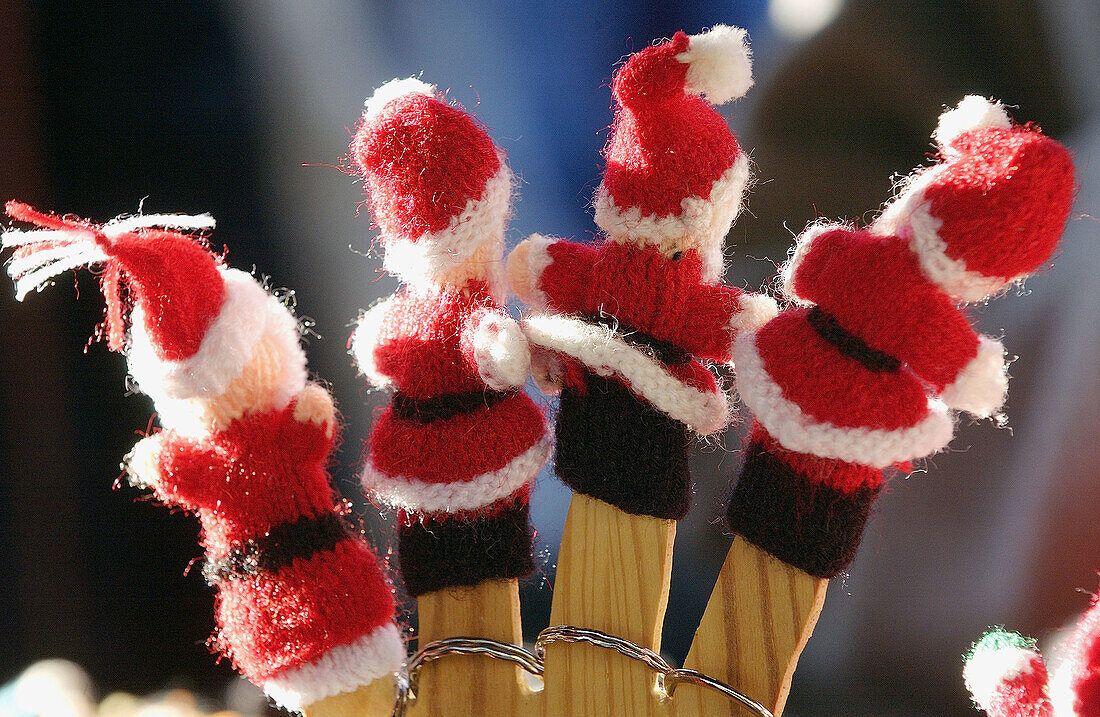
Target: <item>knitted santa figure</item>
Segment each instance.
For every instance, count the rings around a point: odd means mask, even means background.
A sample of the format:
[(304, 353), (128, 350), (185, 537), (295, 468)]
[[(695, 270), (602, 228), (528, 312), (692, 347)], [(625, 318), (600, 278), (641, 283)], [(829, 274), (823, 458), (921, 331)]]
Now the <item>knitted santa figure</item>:
[(977, 706), (992, 717), (1100, 717), (1100, 602), (1094, 597), (1093, 602), (1059, 651), (1061, 658), (1049, 679), (1044, 661), (1034, 641), (1001, 629), (993, 630), (976, 643), (968, 656), (964, 672), (964, 680)]
[(703, 361), (729, 361), (736, 332), (761, 323), (776, 313), (771, 300), (722, 285), (724, 237), (737, 214), (749, 176), (749, 160), (714, 106), (742, 96), (751, 85), (750, 57), (744, 30), (720, 26), (696, 37), (677, 33), (672, 40), (637, 52), (616, 74), (612, 85), (617, 111), (606, 151), (607, 167), (595, 198), (596, 220), (607, 238), (594, 246), (533, 235), (509, 255), (508, 274), (514, 292), (536, 312), (524, 321), (530, 342), (550, 352), (560, 370), (561, 400), (557, 423), (556, 472), (574, 489), (635, 514), (678, 520), (691, 504), (687, 452), (689, 432), (707, 436), (724, 428), (731, 420), (728, 399)]
[[(210, 217), (138, 216), (98, 226), (84, 221), (42, 214), (12, 201), (7, 214), (42, 229), (4, 233), (3, 244), (17, 249), (9, 268), (21, 297), (63, 271), (87, 265), (102, 267), (101, 283), (108, 303), (107, 331), (112, 349), (126, 351), (131, 376), (154, 401), (164, 429), (140, 441), (126, 461), (132, 483), (150, 488), (161, 501), (198, 515), (207, 557), (204, 574), (217, 591), (217, 631), (211, 643), (282, 707), (296, 710), (337, 693), (350, 692), (400, 668), (405, 648), (395, 624), (392, 592), (371, 549), (339, 516), (326, 468), (337, 430), (333, 404), (326, 389), (306, 381), (306, 363), (292, 311), (249, 274), (225, 267), (198, 238), (174, 231), (212, 228)], [(125, 311), (132, 302), (129, 337), (125, 331)]]
[(351, 160), (365, 178), (373, 213), (381, 232), (385, 267), (403, 280), (406, 286), (362, 316), (350, 343), (360, 368), (373, 385), (394, 391), (391, 403), (381, 412), (371, 435), (363, 485), (379, 501), (399, 511), (399, 559), (402, 576), (411, 595), (418, 595), (450, 586), (476, 584), (484, 580), (525, 576), (533, 570), (528, 501), (531, 484), (550, 452), (543, 414), (523, 391), (531, 354), (517, 323), (505, 313), (501, 280), (504, 231), (509, 212), (512, 178), (502, 153), (470, 115), (444, 101), (433, 87), (411, 78), (386, 83), (369, 100), (351, 145)]
[(1008, 386), (1003, 346), (998, 340), (975, 334), (958, 305), (980, 300), (1020, 280), (1049, 259), (1064, 228), (1074, 193), (1073, 167), (1067, 150), (1032, 127), (1012, 125), (1001, 104), (970, 96), (941, 117), (936, 134), (941, 161), (915, 174), (870, 229), (816, 223), (803, 232), (782, 274), (784, 293), (794, 304), (764, 326), (739, 336), (735, 352), (738, 390), (755, 417), (744, 468), (727, 512), (733, 529), (777, 557), (813, 575), (829, 578), (847, 567), (855, 553), (872, 502), (882, 488), (882, 469), (941, 451), (953, 434), (952, 410), (987, 418), (1000, 409)]

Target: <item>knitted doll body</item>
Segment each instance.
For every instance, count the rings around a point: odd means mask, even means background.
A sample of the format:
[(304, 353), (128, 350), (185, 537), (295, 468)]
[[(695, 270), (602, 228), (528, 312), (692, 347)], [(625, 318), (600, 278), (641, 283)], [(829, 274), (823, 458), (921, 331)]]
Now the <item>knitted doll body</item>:
[(755, 417), (743, 471), (726, 512), (733, 530), (783, 560), (815, 576), (831, 577), (845, 569), (854, 557), (873, 501), (882, 487), (882, 469), (900, 466), (943, 449), (953, 436), (953, 410), (988, 418), (1001, 407), (1008, 387), (1003, 347), (998, 340), (976, 334), (957, 305), (984, 297), (1027, 275), (1051, 255), (1067, 218), (1074, 190), (1072, 163), (1064, 147), (1028, 127), (1012, 127), (1001, 105), (971, 96), (942, 116), (935, 136), (941, 147), (941, 162), (916, 174), (869, 229), (816, 223), (803, 232), (783, 273), (783, 291), (793, 304), (763, 326), (738, 337), (734, 353), (739, 393)]
[[(400, 668), (405, 647), (395, 624), (393, 593), (371, 549), (361, 537), (349, 530), (338, 512), (326, 469), (335, 438), (335, 411), (327, 390), (308, 382), (298, 323), (290, 310), (249, 274), (225, 267), (196, 237), (156, 227), (213, 228), (210, 217), (137, 216), (102, 225), (40, 213), (18, 203), (8, 203), (8, 214), (44, 229), (5, 232), (4, 245), (17, 247), (17, 258), (8, 267), (22, 295), (58, 274), (85, 265), (102, 265), (101, 282), (107, 301), (107, 333), (112, 348), (126, 353), (130, 374), (154, 401), (163, 430), (139, 442), (126, 463), (133, 483), (149, 487), (165, 503), (197, 514), (208, 559), (204, 573), (218, 591), (214, 647), (231, 658), (238, 669), (285, 709), (297, 710), (334, 695), (353, 691)], [(134, 305), (126, 329), (127, 295)]]
[(544, 416), (522, 389), (529, 372), (530, 349), (518, 325), (504, 310), (500, 285), (505, 227), (509, 210), (511, 175), (502, 154), (482, 128), (466, 112), (446, 102), (431, 85), (412, 79), (387, 82), (369, 100), (351, 145), (351, 159), (364, 178), (385, 254), (384, 266), (405, 281), (405, 287), (361, 316), (351, 344), (360, 369), (373, 385), (395, 392), (373, 428), (362, 482), (374, 499), (399, 511), (399, 562), (406, 589), (415, 596), (449, 587), (527, 575), (534, 569), (528, 503), (531, 484), (549, 455)]
[(474, 584), (484, 579), (523, 576), (533, 569), (528, 508), (529, 483), (548, 457), (543, 414), (519, 387), (493, 388), (479, 372), (479, 347), (487, 325), (509, 320), (484, 283), (475, 282), (461, 290), (446, 286), (429, 289), (407, 288), (375, 308), (367, 325), (378, 327), (370, 337), (361, 327), (352, 340), (359, 364), (378, 385), (395, 390), (391, 402), (378, 417), (370, 438), (370, 453), (363, 477), (364, 485), (375, 498), (401, 512), (400, 551), (402, 574), (410, 592), (415, 595), (456, 584)]
[(751, 84), (751, 66), (744, 30), (719, 25), (698, 36), (677, 33), (670, 41), (636, 52), (616, 74), (612, 85), (617, 114), (605, 152), (607, 166), (595, 199), (596, 219), (607, 239), (593, 246), (535, 236), (520, 244), (508, 258), (511, 289), (536, 312), (527, 317), (523, 327), (532, 344), (549, 353), (562, 370), (553, 377), (562, 393), (557, 425), (556, 472), (574, 489), (632, 513), (676, 520), (689, 509), (691, 489), (687, 466), (689, 435), (712, 435), (729, 424), (731, 410), (726, 396), (703, 360), (729, 362), (735, 333), (744, 326), (758, 325), (775, 313), (774, 302), (721, 285), (723, 240), (739, 209), (749, 175), (748, 159), (714, 105), (742, 96)]
[(556, 314), (532, 314), (524, 324), (531, 342), (556, 353), (565, 363), (557, 428), (556, 473), (574, 489), (610, 503), (630, 513), (675, 519), (685, 515), (690, 504), (690, 483), (686, 460), (689, 432), (707, 435), (728, 425), (730, 405), (716, 378), (700, 360), (728, 361), (748, 294), (734, 288), (702, 281), (702, 260), (695, 248), (668, 256), (654, 247), (606, 241), (596, 247), (539, 238), (532, 241), (528, 262), (544, 267), (533, 284), (540, 305)]
[(133, 482), (150, 488), (162, 502), (197, 514), (207, 555), (204, 576), (218, 589), (216, 646), (246, 675), (286, 707), (299, 707), (381, 677), (401, 661), (402, 644), (393, 621), (394, 603), (379, 563), (365, 542), (348, 528), (338, 511), (325, 466), (333, 445), (335, 420), (330, 397), (321, 386), (309, 385), (285, 407), (242, 415), (223, 429), (192, 436), (167, 429), (145, 439), (136, 446), (128, 464)]

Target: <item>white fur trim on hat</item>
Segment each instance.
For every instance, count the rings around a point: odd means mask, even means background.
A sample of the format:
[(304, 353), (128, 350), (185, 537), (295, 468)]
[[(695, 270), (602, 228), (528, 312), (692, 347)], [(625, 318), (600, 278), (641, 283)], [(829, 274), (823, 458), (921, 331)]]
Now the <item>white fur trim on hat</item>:
[(949, 152), (949, 145), (956, 138), (966, 132), (992, 127), (1003, 129), (1011, 129), (1012, 123), (1003, 105), (999, 102), (975, 95), (970, 95), (963, 98), (956, 107), (941, 114), (935, 131), (932, 136), (942, 150)]
[(483, 316), (476, 327), (472, 339), (474, 359), (480, 377), (492, 389), (500, 391), (524, 385), (530, 369), (531, 361), (531, 352), (526, 338), (517, 322), (513, 319), (507, 316), (490, 312)]
[(451, 513), (476, 510), (510, 496), (533, 480), (548, 458), (551, 448), (550, 440), (546, 437), (499, 469), (476, 476), (469, 480), (444, 483), (432, 483), (404, 476), (391, 476), (379, 471), (369, 458), (362, 474), (362, 484), (373, 499), (391, 508), (423, 513)]
[(951, 384), (945, 387), (940, 397), (949, 407), (961, 410), (981, 418), (989, 417), (1003, 406), (1007, 394), (1008, 380), (1004, 345), (999, 341), (988, 336), (980, 335), (977, 355), (968, 363)]
[(982, 651), (975, 654), (967, 660), (963, 672), (965, 685), (978, 705), (985, 711), (991, 706), (992, 699), (998, 687), (1033, 671), (1033, 664), (1040, 654), (1035, 650), (1007, 646), (999, 649)]
[(928, 279), (954, 298), (969, 302), (980, 301), (1001, 290), (1008, 284), (1024, 278), (1026, 273), (1016, 277), (992, 277), (969, 269), (963, 260), (947, 256), (947, 244), (939, 236), (943, 221), (931, 214), (931, 201), (925, 201), (925, 190), (949, 165), (941, 164), (932, 167), (919, 174), (905, 186), (897, 198), (889, 204), (869, 228), (874, 234), (898, 236), (908, 241), (910, 249), (917, 255), (923, 273)]
[(688, 50), (677, 55), (675, 59), (688, 65), (685, 90), (693, 94), (703, 95), (712, 103), (718, 105), (743, 97), (753, 85), (751, 51), (748, 46), (746, 30), (722, 25), (716, 25), (708, 31), (698, 35), (690, 36)]
[[(273, 332), (292, 351), (301, 352), (297, 322), (286, 306), (261, 286), (253, 276), (235, 269), (219, 268), (225, 287), (224, 302), (217, 316), (207, 329), (197, 353), (183, 360), (164, 360), (158, 356), (146, 329), (144, 312), (140, 303), (132, 311), (131, 341), (127, 353), (129, 371), (141, 390), (157, 402), (162, 399), (172, 400), (216, 397), (239, 375), (252, 357), (254, 346), (266, 332)], [(286, 361), (276, 404), (284, 404), (304, 387), (306, 379), (304, 359)]]
[(695, 196), (683, 198), (679, 215), (643, 216), (639, 207), (620, 208), (601, 181), (595, 200), (595, 221), (611, 239), (657, 244), (664, 240), (693, 236), (700, 242), (704, 278), (713, 281), (721, 277), (724, 268), (723, 241), (741, 208), (743, 195), (751, 174), (748, 157), (742, 151), (732, 166), (713, 182), (708, 199)]
[(387, 623), (349, 644), (333, 648), (315, 661), (294, 669), (284, 671), (263, 683), (263, 691), (282, 708), (292, 711), (299, 711), (326, 698), (339, 694), (351, 692), (400, 670), (406, 655), (406, 647), (395, 624)]
[(930, 399), (928, 416), (913, 426), (895, 430), (841, 427), (818, 421), (803, 413), (800, 407), (783, 396), (782, 388), (768, 375), (756, 346), (755, 332), (747, 332), (740, 335), (735, 342), (734, 356), (739, 394), (756, 419), (788, 450), (880, 468), (884, 468), (899, 462), (917, 459), (939, 451), (950, 442), (953, 432), (953, 423), (945, 405), (940, 400)]
[(686, 384), (668, 372), (663, 364), (643, 350), (628, 343), (609, 327), (591, 324), (571, 316), (537, 313), (528, 316), (521, 322), (531, 344), (574, 357), (598, 375), (606, 377), (616, 375), (627, 382), (632, 391), (669, 416), (684, 423), (693, 431), (701, 435), (709, 435), (725, 428), (730, 423), (731, 409), (728, 399), (722, 391), (707, 392)]
[(493, 257), (498, 265), (503, 254), (504, 230), (508, 219), (512, 187), (512, 174), (501, 157), (500, 171), (488, 180), (480, 198), (469, 200), (461, 213), (451, 218), (448, 226), (440, 231), (427, 233), (413, 240), (382, 237), (385, 249), (383, 263), (386, 269), (414, 286), (433, 285), (440, 272), (462, 265), (487, 241), (498, 242), (500, 256)]
[(432, 97), (436, 97), (436, 87), (413, 77), (401, 79), (393, 79), (378, 87), (370, 97), (364, 102), (365, 110), (363, 115), (364, 119), (370, 119), (379, 114), (388, 103), (396, 99), (412, 94), (418, 94)]

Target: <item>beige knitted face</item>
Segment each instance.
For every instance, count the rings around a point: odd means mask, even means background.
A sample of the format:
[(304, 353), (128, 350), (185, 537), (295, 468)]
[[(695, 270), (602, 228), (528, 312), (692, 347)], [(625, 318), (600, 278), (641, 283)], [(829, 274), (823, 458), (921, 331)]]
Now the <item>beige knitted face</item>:
[(635, 238), (630, 238), (623, 236), (612, 237), (613, 241), (625, 246), (633, 245), (642, 248), (650, 246), (656, 247), (661, 254), (670, 258), (678, 253), (693, 249), (703, 252), (702, 242), (692, 235), (684, 235), (672, 238), (662, 238), (658, 240)]
[(461, 288), (473, 281), (485, 281), (492, 287), (500, 286), (503, 278), (503, 242), (498, 237), (488, 237), (483, 239), (462, 263), (446, 267), (437, 271), (433, 277), (440, 285)]
[(165, 427), (188, 433), (225, 429), (235, 420), (249, 414), (271, 409), (280, 396), (289, 371), (293, 369), (292, 362), (304, 362), (304, 355), (298, 346), (289, 351), (285, 341), (272, 331), (265, 331), (253, 348), (252, 356), (240, 374), (232, 380), (222, 393), (213, 397), (202, 397), (171, 401), (158, 400), (157, 408)]

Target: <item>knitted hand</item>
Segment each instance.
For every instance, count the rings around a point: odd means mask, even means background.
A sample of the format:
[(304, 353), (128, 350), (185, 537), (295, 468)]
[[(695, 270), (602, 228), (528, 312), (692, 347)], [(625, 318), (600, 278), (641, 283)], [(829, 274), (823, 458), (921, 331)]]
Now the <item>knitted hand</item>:
[[(126, 351), (131, 374), (154, 400), (164, 429), (137, 443), (126, 462), (133, 483), (150, 488), (161, 501), (197, 514), (208, 559), (203, 573), (218, 590), (216, 636), (212, 644), (282, 707), (297, 710), (339, 693), (351, 692), (400, 668), (405, 648), (393, 620), (394, 598), (375, 556), (363, 539), (349, 530), (337, 511), (326, 467), (335, 438), (335, 411), (327, 390), (305, 381), (306, 367), (295, 317), (251, 276), (228, 268), (191, 236), (154, 227), (208, 228), (214, 225), (208, 217), (140, 216), (99, 225), (39, 213), (22, 204), (9, 203), (8, 214), (48, 230), (4, 233), (4, 245), (18, 247), (10, 269), (22, 295), (58, 273), (84, 265), (101, 265), (111, 348)], [(127, 335), (123, 285), (135, 302)]]
[(752, 83), (744, 30), (720, 26), (696, 37), (677, 33), (671, 41), (635, 53), (615, 75), (616, 118), (606, 151), (607, 166), (596, 196), (596, 220), (607, 239), (592, 246), (535, 235), (520, 243), (508, 257), (507, 273), (513, 291), (534, 310), (522, 323), (532, 346), (553, 353), (560, 364), (561, 406), (557, 423), (556, 473), (572, 488), (632, 513), (675, 519), (686, 514), (691, 500), (686, 454), (689, 434), (710, 435), (729, 424), (731, 411), (728, 399), (702, 360), (729, 362), (736, 333), (764, 322), (776, 313), (775, 302), (721, 284), (723, 239), (738, 212), (749, 174), (748, 160), (724, 120), (711, 106), (741, 96)]
[(854, 557), (871, 504), (882, 487), (882, 470), (941, 450), (953, 436), (952, 408), (984, 417), (994, 414), (1003, 403), (1007, 384), (1002, 344), (973, 332), (958, 302), (979, 300), (1025, 277), (1050, 257), (1065, 225), (1074, 191), (1073, 167), (1067, 150), (1029, 126), (1012, 126), (1001, 105), (972, 96), (943, 116), (935, 135), (941, 150), (940, 162), (916, 173), (878, 219), (867, 230), (848, 225), (815, 224), (804, 231), (782, 273), (783, 291), (794, 304), (760, 328), (742, 333), (735, 348), (738, 391), (755, 418), (744, 468), (727, 511), (733, 530), (785, 561), (815, 576), (830, 577), (843, 570)]
[(543, 414), (522, 391), (532, 357), (526, 338), (504, 309), (501, 292), (503, 237), (512, 179), (502, 154), (473, 119), (438, 96), (434, 88), (415, 80), (397, 80), (378, 89), (368, 103), (351, 145), (352, 162), (364, 176), (385, 252), (385, 266), (405, 281), (403, 289), (362, 316), (350, 343), (358, 365), (372, 384), (395, 392), (373, 429), (363, 482), (375, 500), (400, 511), (399, 556), (402, 576), (410, 594), (419, 595), (455, 585), (472, 585), (487, 579), (520, 577), (533, 570), (528, 505), (530, 485), (549, 454)]

